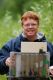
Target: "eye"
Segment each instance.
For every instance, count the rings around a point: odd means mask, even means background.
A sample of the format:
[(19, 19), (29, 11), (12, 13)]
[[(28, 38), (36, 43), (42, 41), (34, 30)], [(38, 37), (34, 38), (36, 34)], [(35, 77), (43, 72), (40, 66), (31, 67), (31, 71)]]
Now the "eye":
[(27, 27), (31, 25), (29, 24), (25, 24), (26, 25), (23, 25)]
[(37, 24), (32, 23), (34, 24), (31, 24), (31, 26), (35, 26)]
[(23, 25), (27, 27), (32, 26), (36, 26), (38, 24), (32, 23), (30, 24), (25, 24)]
[(30, 26), (30, 24), (26, 24), (26, 26)]

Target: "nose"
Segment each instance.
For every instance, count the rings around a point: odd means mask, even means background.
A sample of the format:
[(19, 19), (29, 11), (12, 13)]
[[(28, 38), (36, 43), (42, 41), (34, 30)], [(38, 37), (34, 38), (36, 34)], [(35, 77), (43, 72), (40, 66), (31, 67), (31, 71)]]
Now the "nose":
[(32, 25), (30, 23), (29, 28), (32, 28)]

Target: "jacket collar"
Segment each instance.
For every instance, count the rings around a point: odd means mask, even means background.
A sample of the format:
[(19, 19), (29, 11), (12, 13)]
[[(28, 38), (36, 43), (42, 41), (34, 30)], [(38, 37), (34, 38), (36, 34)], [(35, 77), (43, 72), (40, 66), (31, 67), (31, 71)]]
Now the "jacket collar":
[[(38, 32), (35, 39), (35, 40), (39, 39), (38, 40), (43, 38), (44, 34), (42, 32)], [(23, 32), (22, 35), (25, 39), (26, 37), (26, 36)]]

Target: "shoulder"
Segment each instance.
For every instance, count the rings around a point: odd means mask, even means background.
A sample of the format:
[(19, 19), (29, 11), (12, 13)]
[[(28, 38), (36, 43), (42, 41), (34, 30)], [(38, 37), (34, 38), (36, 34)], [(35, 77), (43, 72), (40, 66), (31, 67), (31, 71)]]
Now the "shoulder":
[(12, 43), (10, 44), (14, 43), (19, 42), (21, 37), (21, 34), (17, 36), (18, 37), (13, 38), (6, 43)]

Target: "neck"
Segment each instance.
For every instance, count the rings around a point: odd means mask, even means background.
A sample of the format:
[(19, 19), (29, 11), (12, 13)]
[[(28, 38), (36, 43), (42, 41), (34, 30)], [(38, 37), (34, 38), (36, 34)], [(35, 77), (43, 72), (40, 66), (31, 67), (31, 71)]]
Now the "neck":
[(32, 36), (34, 37), (29, 36), (31, 37), (24, 35), (26, 34), (22, 33), (22, 36), (26, 38), (30, 41), (34, 41), (36, 39), (37, 35)]
[(33, 37), (26, 37), (29, 41), (33, 42), (35, 40), (35, 36)]

